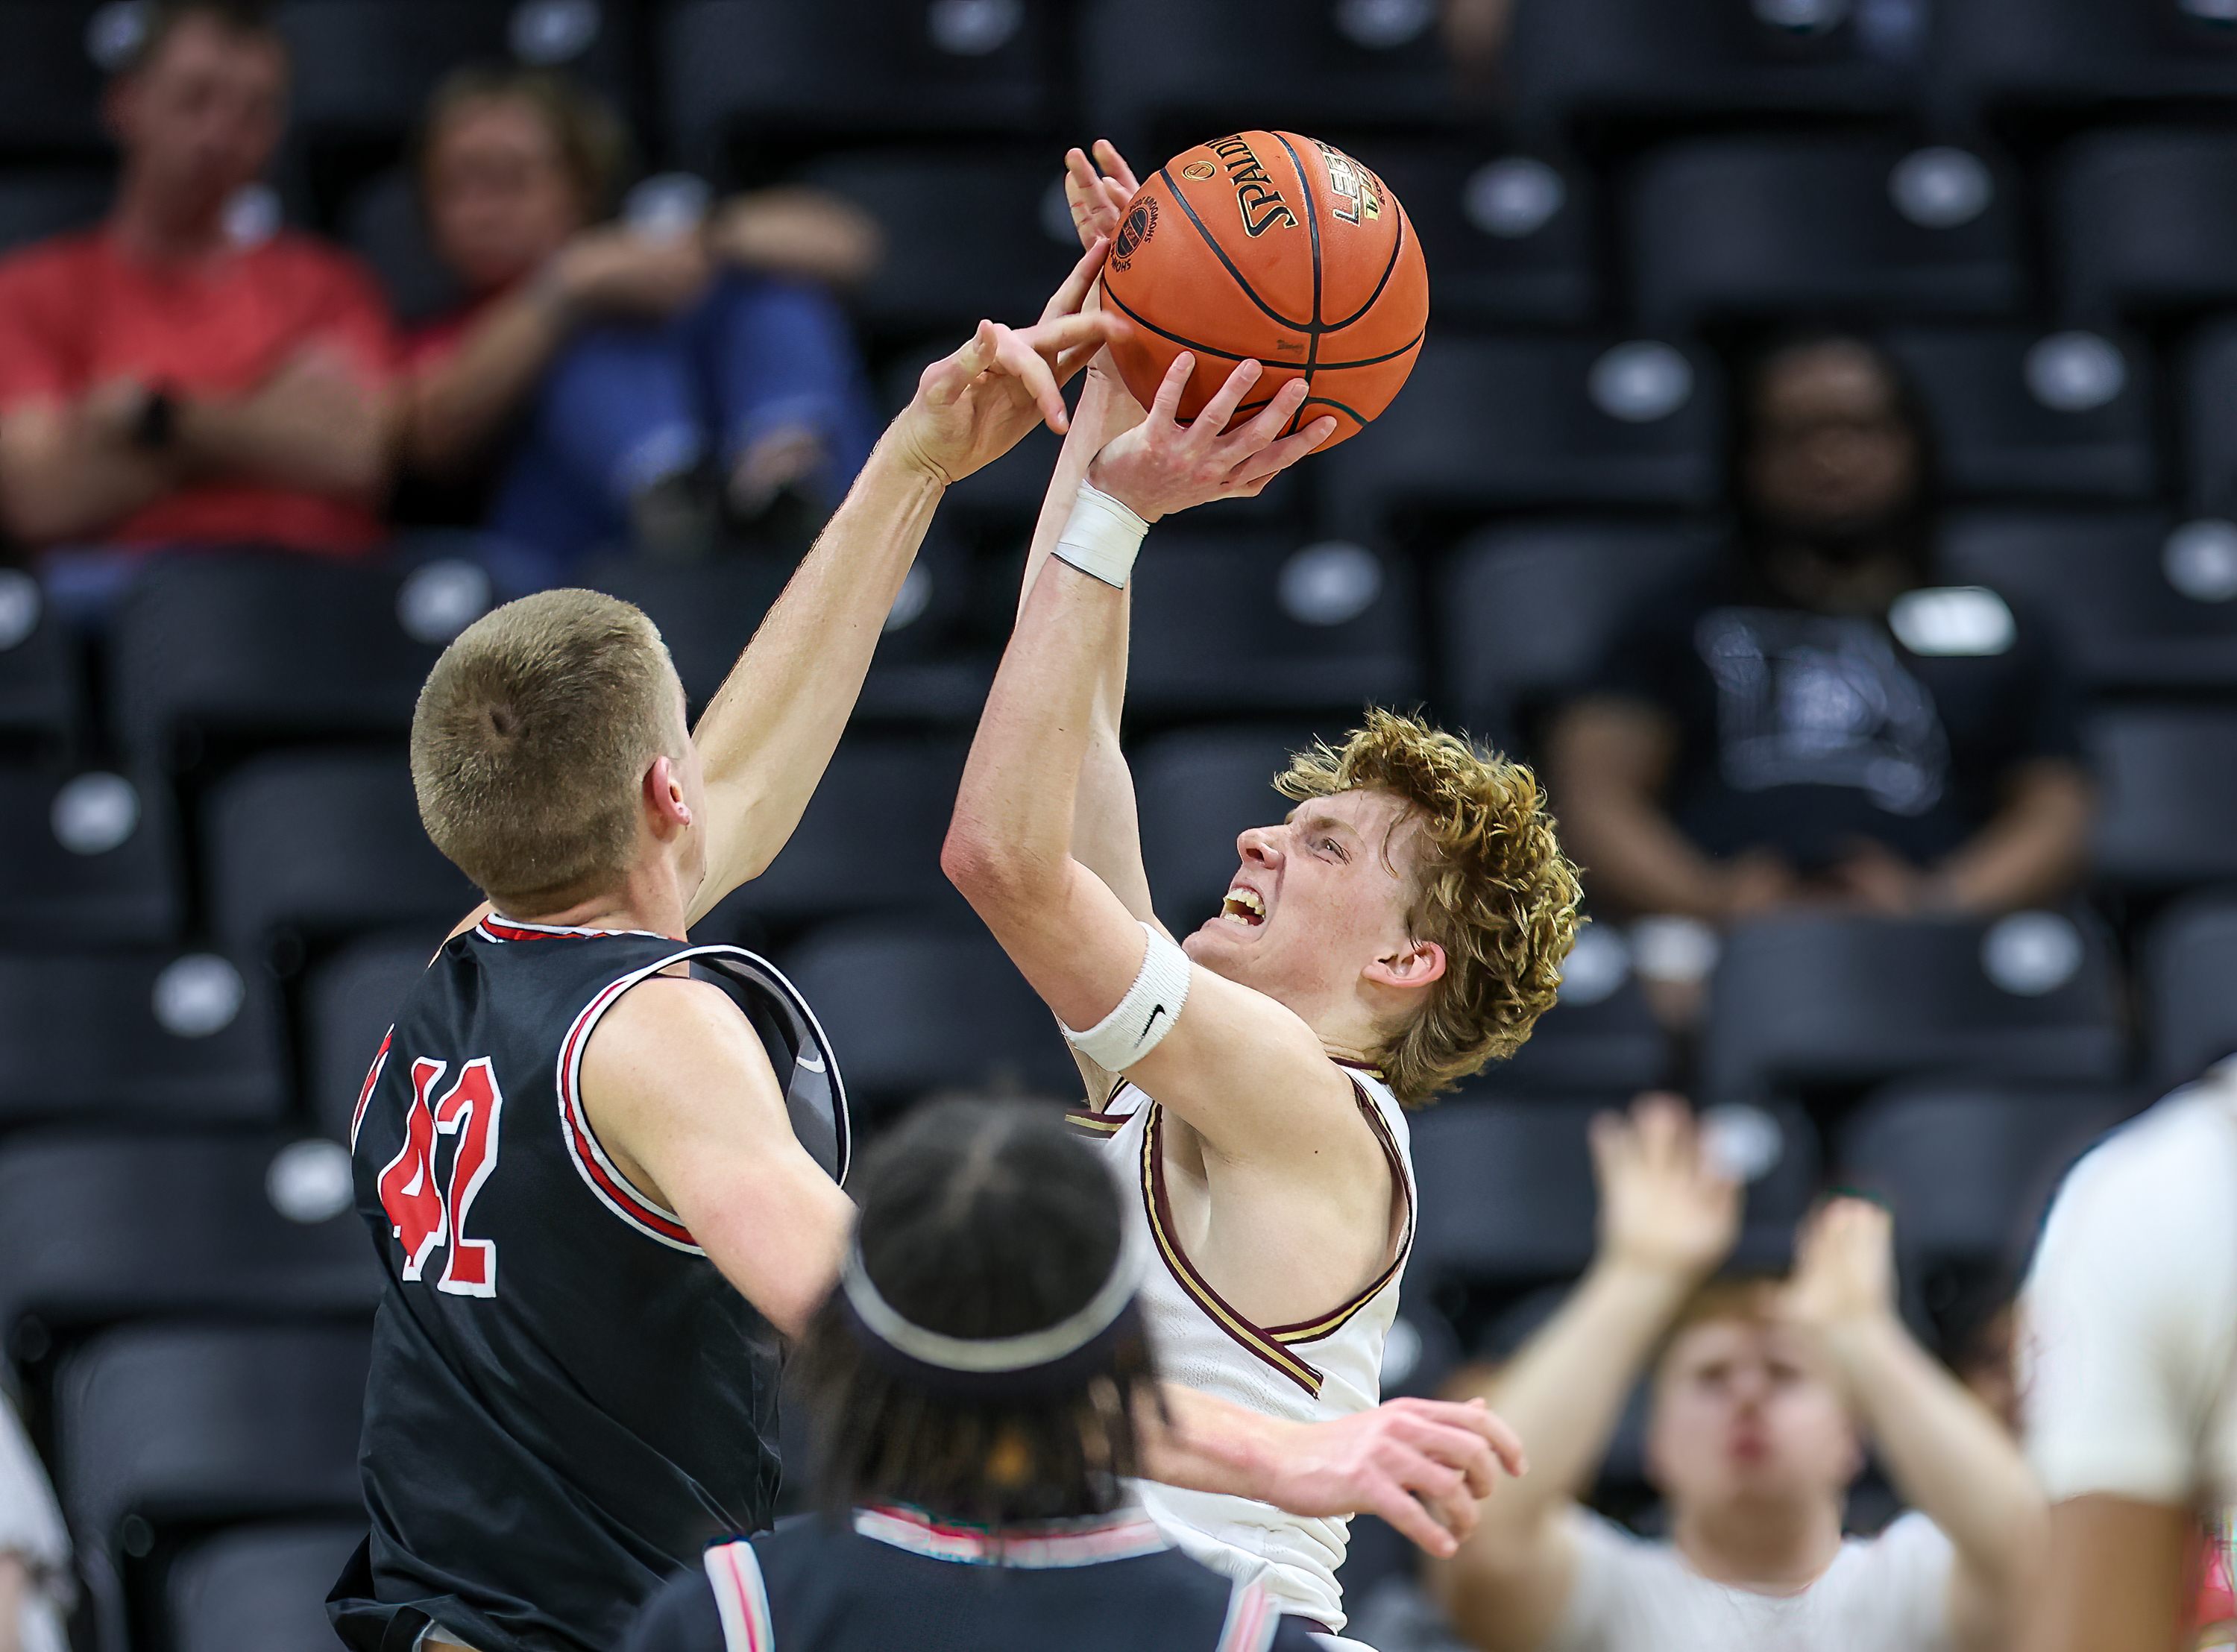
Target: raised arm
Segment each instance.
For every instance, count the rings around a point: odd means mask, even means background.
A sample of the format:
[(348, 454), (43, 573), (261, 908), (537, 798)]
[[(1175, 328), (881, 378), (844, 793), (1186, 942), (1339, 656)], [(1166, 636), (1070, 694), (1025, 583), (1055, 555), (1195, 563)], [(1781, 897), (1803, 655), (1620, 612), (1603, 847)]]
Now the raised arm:
[(2045, 1503), (2014, 1441), (1982, 1404), (1910, 1338), (1897, 1311), (1891, 1222), (1886, 1210), (1862, 1199), (1829, 1201), (1805, 1225), (1798, 1242), (1797, 1268), (1785, 1300), (1787, 1315), (1812, 1332), (1832, 1360), (1852, 1405), (1864, 1422), (1899, 1491), (1949, 1536), (1957, 1553), (1949, 1604), (1952, 1639), (1978, 1652), (2006, 1645), (2029, 1587), (2037, 1578), (2045, 1534)]
[[(1112, 628), (1123, 615), (1122, 589), (1057, 556), (1033, 583), (980, 721), (943, 855), (943, 867), (1065, 1026), (1092, 1029), (1120, 1004), (1143, 968), (1146, 946), (1138, 920), (1109, 886), (1073, 856), (1077, 794)], [(1218, 1149), (1270, 1143), (1310, 1154), (1316, 1135), (1310, 1119), (1348, 1124), (1349, 1089), (1303, 1021), (1270, 999), (1195, 967), (1189, 971), (1185, 1013), (1177, 1001), (1171, 1034), (1130, 1070)], [(1148, 419), (1099, 457), (1096, 471), (1144, 521), (1205, 500), (1257, 490), (1329, 434), (1330, 420), (1277, 440), (1304, 393), (1286, 385), (1259, 416), (1230, 435), (1222, 429), (1258, 374), (1257, 363), (1241, 365), (1191, 428), (1171, 418), (1192, 359), (1184, 352), (1168, 375)]]
[(1628, 1121), (1607, 1115), (1595, 1121), (1591, 1144), (1600, 1195), (1600, 1241), (1592, 1268), (1560, 1311), (1482, 1391), (1528, 1447), (1535, 1471), (1528, 1480), (1503, 1490), (1454, 1559), (1432, 1570), (1431, 1583), (1464, 1636), (1488, 1652), (1527, 1652), (1551, 1634), (1567, 1601), (1576, 1562), (1566, 1517), (1598, 1469), (1629, 1395), (1655, 1346), (1692, 1292), (1727, 1255), (1739, 1234), (1739, 1190), (1706, 1162), (1691, 1115), (1673, 1096), (1642, 1097)]
[(970, 344), (926, 370), (914, 399), (888, 430), (852, 488), (704, 714), (694, 736), (705, 760), (710, 812), (707, 875), (690, 910), (694, 923), (731, 891), (760, 873), (788, 841), (824, 771), (856, 701), (883, 623), (947, 486), (1006, 452), (1037, 422), (1061, 432), (1069, 424), (1059, 389), (1101, 346), (1111, 323), (1079, 310), (1102, 258), (1100, 242), (1082, 259), (1034, 327), (1020, 331), (983, 321)]

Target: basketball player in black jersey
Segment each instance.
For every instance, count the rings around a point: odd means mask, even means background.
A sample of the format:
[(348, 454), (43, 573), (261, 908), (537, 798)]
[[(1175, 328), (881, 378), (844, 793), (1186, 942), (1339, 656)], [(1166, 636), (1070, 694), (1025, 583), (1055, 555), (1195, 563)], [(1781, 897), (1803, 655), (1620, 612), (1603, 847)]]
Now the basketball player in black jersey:
[(638, 1620), (626, 1652), (885, 1652), (895, 1647), (962, 1647), (1004, 1652), (1313, 1652), (1306, 1633), (1257, 1586), (1217, 1576), (1173, 1549), (1125, 1491), (1123, 1478), (1139, 1460), (1130, 1401), (1153, 1365), (1136, 1297), (1143, 1256), (1126, 1244), (1115, 1182), (1058, 1119), (1033, 1109), (954, 1102), (918, 1113), (881, 1145), (863, 1178), (861, 1223), (841, 1284), (812, 1321), (802, 1349), (822, 1461), (823, 1515), (708, 1550), (703, 1565), (669, 1583)]
[[(837, 1274), (853, 1213), (836, 1181), (844, 1169), (843, 1096), (811, 1014), (771, 968), (733, 949), (688, 946), (688, 926), (775, 858), (798, 821), (850, 713), (881, 625), (945, 487), (1006, 451), (1038, 420), (1065, 427), (1059, 386), (1105, 337), (1105, 323), (1077, 313), (1101, 248), (1093, 248), (1031, 330), (983, 325), (967, 346), (930, 369), (699, 724), (686, 734), (683, 694), (656, 631), (637, 609), (589, 592), (551, 591), (502, 608), (463, 632), (432, 672), (413, 721), (413, 778), (430, 836), (491, 898), (455, 931), (408, 1000), (369, 1073), (352, 1131), (359, 1205), (390, 1276), (377, 1323), (360, 1457), (372, 1534), (329, 1600), (342, 1639), (362, 1652), (406, 1652), (420, 1639), (487, 1652), (604, 1652), (662, 1576), (694, 1563), (707, 1537), (766, 1525), (779, 1473), (771, 1432), (781, 1337), (797, 1334)], [(1479, 1413), (1415, 1405), (1346, 1429), (1298, 1430), (1178, 1390), (1145, 1442), (1151, 1475), (1302, 1507), (1387, 1510), (1447, 1553), (1489, 1481), (1491, 1425)]]

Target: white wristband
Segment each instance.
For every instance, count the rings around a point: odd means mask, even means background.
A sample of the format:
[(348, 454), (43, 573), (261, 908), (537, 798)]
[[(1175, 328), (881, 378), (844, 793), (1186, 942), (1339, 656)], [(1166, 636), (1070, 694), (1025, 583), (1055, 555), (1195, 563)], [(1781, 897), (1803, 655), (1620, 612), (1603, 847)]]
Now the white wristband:
[(1080, 571), (1117, 589), (1124, 589), (1149, 524), (1124, 503), (1084, 480), (1079, 484), (1075, 506), (1052, 554)]
[(1171, 1031), (1188, 997), (1191, 964), (1179, 946), (1145, 922), (1142, 924), (1148, 944), (1143, 964), (1132, 987), (1113, 1010), (1093, 1027), (1078, 1033), (1059, 1023), (1061, 1032), (1071, 1046), (1108, 1072), (1122, 1072), (1148, 1055)]

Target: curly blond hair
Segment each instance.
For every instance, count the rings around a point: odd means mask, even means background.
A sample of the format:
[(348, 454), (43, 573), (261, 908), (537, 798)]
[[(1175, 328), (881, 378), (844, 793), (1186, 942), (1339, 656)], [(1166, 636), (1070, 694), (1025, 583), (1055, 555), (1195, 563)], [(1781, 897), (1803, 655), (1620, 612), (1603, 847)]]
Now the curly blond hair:
[(1397, 797), (1422, 829), (1407, 922), (1409, 933), (1443, 946), (1448, 964), (1415, 1020), (1394, 1036), (1378, 1059), (1396, 1097), (1410, 1107), (1426, 1102), (1495, 1059), (1511, 1056), (1554, 999), (1564, 960), (1575, 938), (1580, 892), (1576, 869), (1561, 850), (1534, 772), (1409, 716), (1371, 707), (1365, 723), (1336, 747), (1323, 742), (1297, 756), (1275, 784), (1281, 794), (1297, 801), (1359, 789), (1380, 790)]

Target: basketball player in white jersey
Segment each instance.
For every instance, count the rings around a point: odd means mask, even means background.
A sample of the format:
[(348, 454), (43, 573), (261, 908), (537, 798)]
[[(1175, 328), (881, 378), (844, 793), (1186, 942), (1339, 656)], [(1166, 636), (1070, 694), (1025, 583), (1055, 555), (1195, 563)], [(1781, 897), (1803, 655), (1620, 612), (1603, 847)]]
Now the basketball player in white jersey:
[[(1531, 774), (1412, 721), (1377, 711), (1341, 747), (1301, 756), (1278, 784), (1300, 804), (1286, 821), (1242, 835), (1239, 871), (1221, 909), (1178, 944), (1155, 916), (1141, 861), (1131, 780), (1118, 747), (1132, 557), (1148, 521), (1211, 499), (1247, 494), (1331, 432), (1331, 420), (1274, 441), (1305, 393), (1293, 384), (1232, 436), (1220, 433), (1259, 372), (1244, 363), (1191, 428), (1172, 419), (1191, 361), (1178, 359), (1145, 418), (1103, 357), (1091, 372), (1041, 517), (1019, 621), (980, 724), (943, 859), (950, 875), (1066, 1028), (1089, 1086), (1091, 1129), (1137, 1192), (1129, 1206), (1159, 1259), (1143, 1293), (1159, 1357), (1175, 1379), (1274, 1417), (1305, 1423), (1372, 1408), (1414, 1219), (1413, 1185), (1403, 1111), (1519, 1045), (1554, 995), (1579, 892)], [(1345, 1621), (1335, 1575), (1345, 1551), (1345, 1522), (1295, 1517), (1234, 1497), (1145, 1486), (1149, 1510), (1189, 1553), (1231, 1574), (1262, 1581), (1285, 1609), (1332, 1633)], [(1075, 204), (1093, 188), (1075, 154)]]
[(2023, 1375), (2028, 1453), (2051, 1502), (2049, 1554), (2027, 1645), (2039, 1652), (2126, 1652), (2170, 1648), (2195, 1589), (2202, 1525), (2228, 1561), (2237, 1510), (2237, 1057), (2229, 1058), (2120, 1129), (2075, 1167), (2054, 1202), (2023, 1298)]

